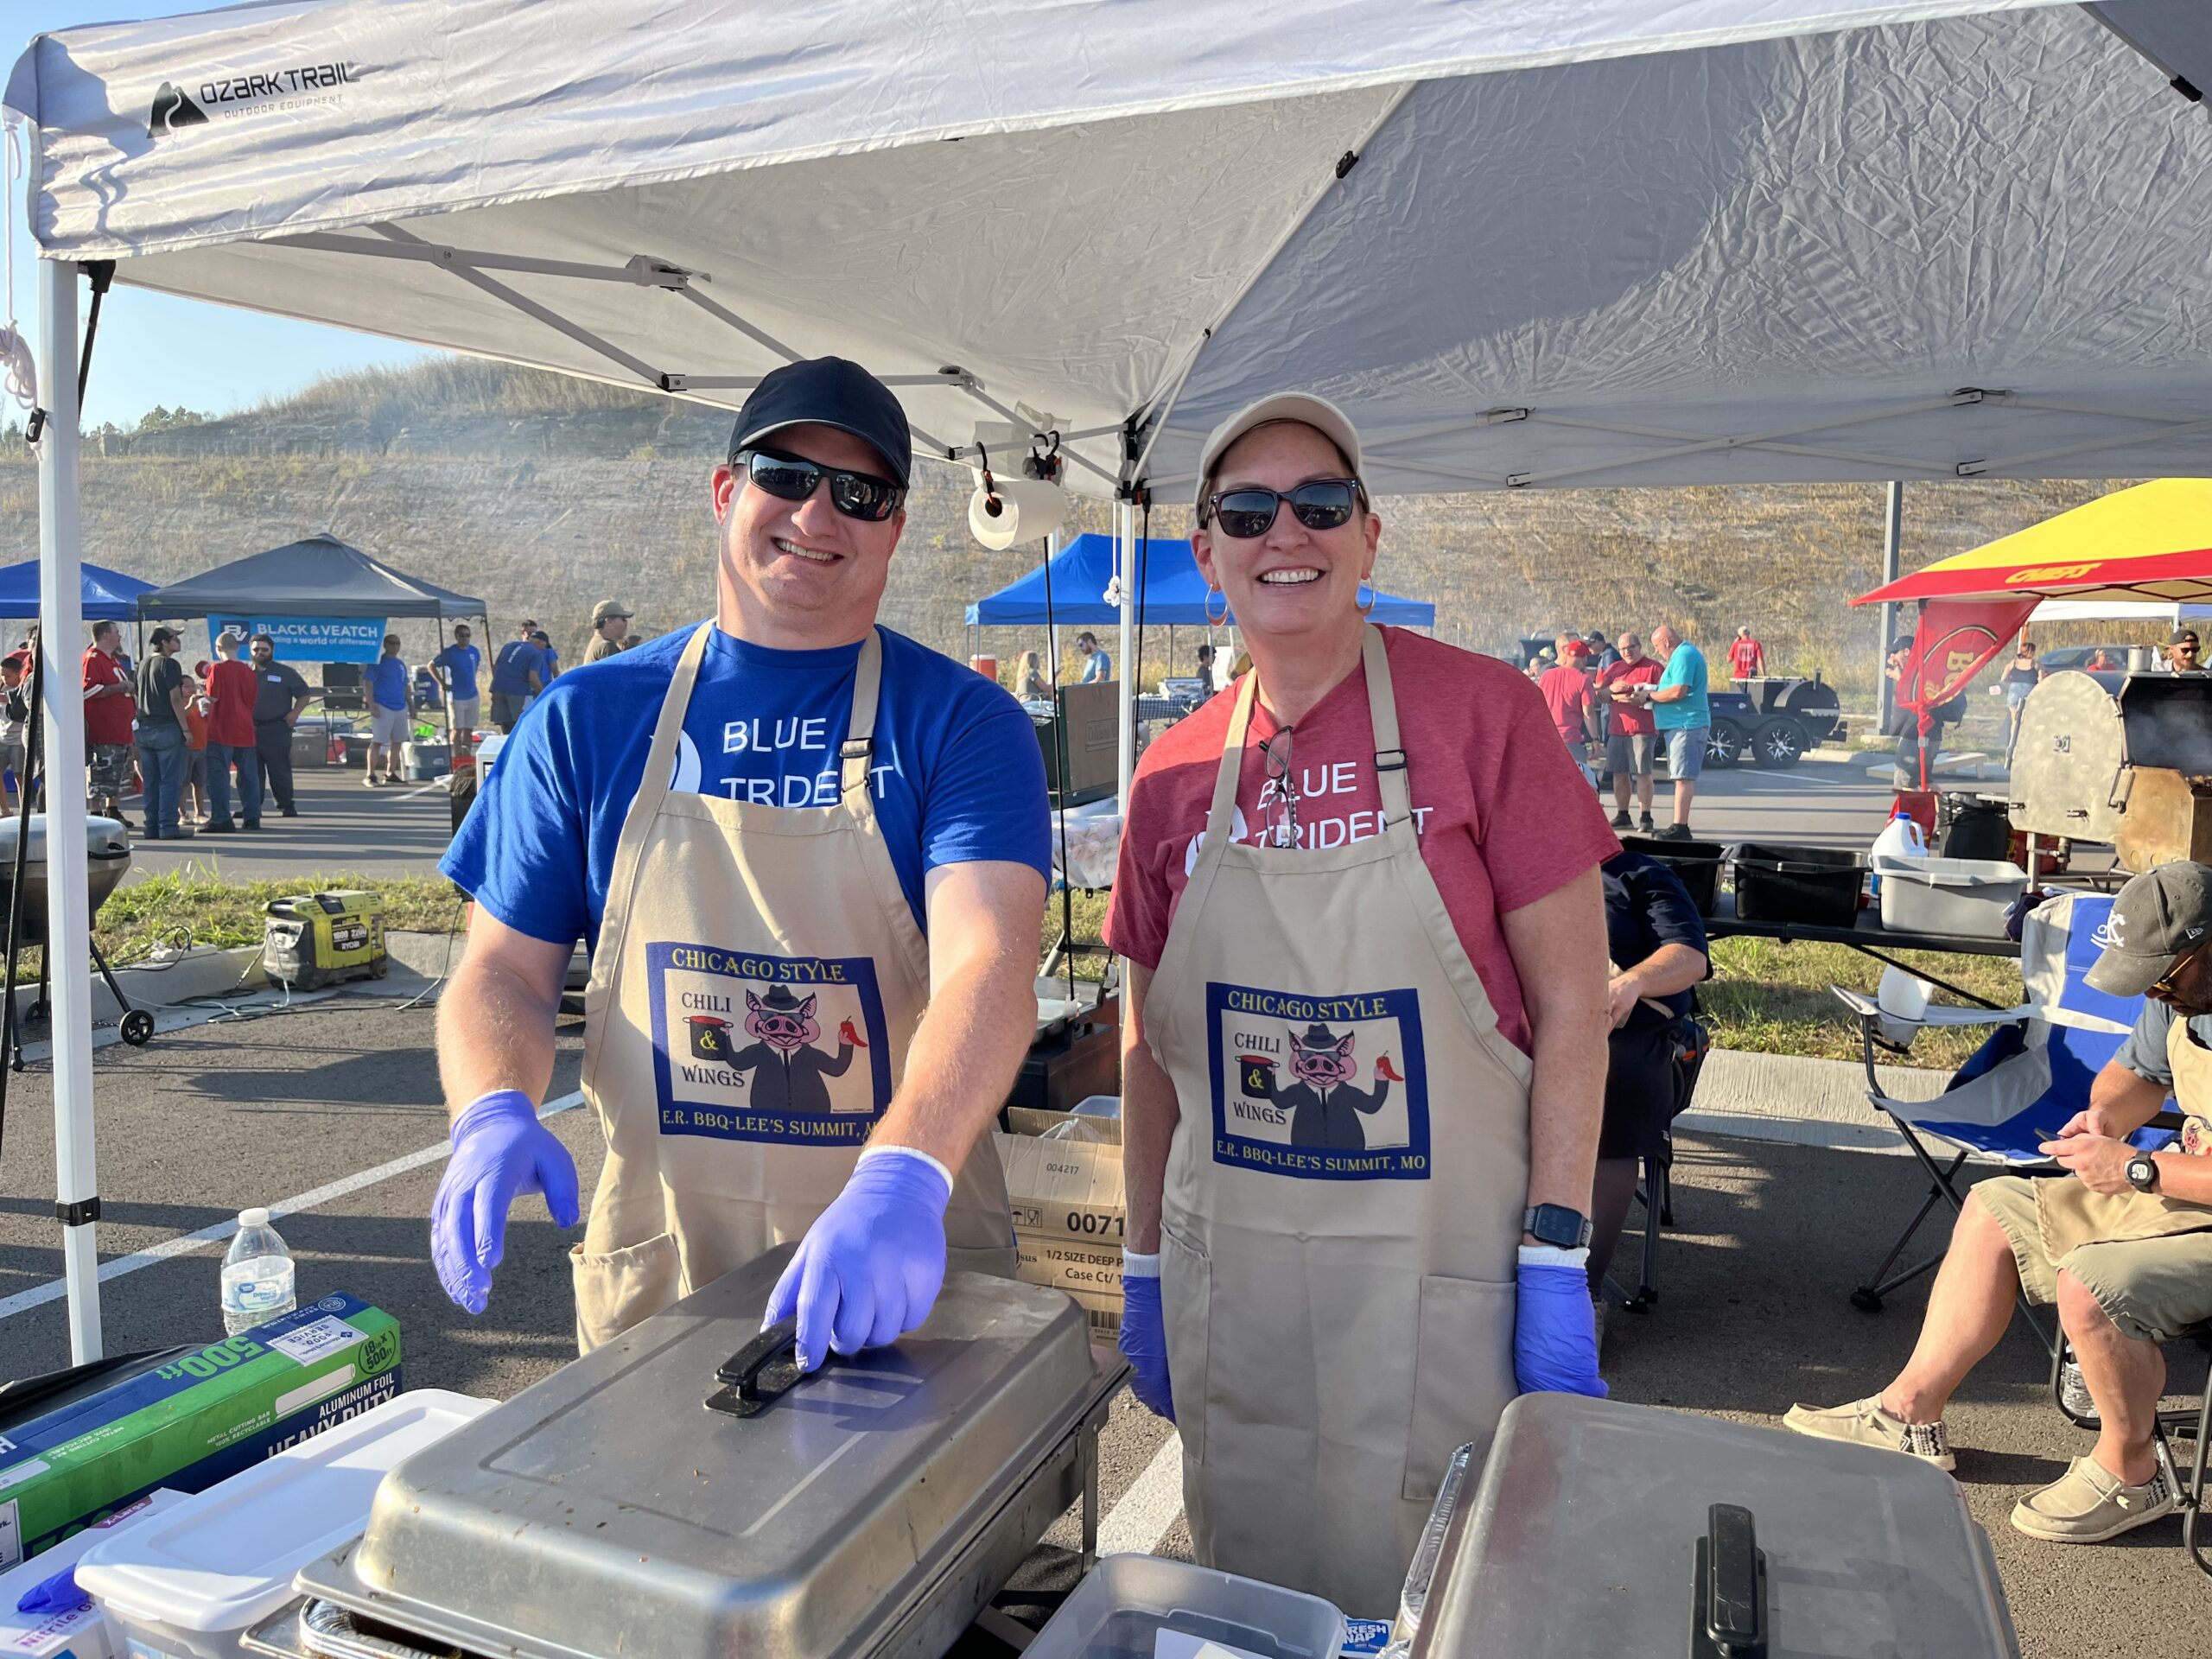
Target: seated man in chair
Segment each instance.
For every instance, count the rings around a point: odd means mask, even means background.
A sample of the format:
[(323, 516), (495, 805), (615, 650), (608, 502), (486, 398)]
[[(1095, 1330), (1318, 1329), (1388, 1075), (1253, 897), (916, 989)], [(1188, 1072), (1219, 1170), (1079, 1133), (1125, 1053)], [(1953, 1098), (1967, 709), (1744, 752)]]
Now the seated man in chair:
[[(2147, 999), (2133, 1033), (2094, 1081), (2089, 1103), (2040, 1148), (2071, 1173), (2060, 1178), (1999, 1177), (1977, 1184), (1965, 1203), (1933, 1288), (1918, 1343), (1904, 1369), (1878, 1395), (1834, 1408), (1792, 1408), (1785, 1425), (1802, 1433), (1897, 1450), (1950, 1470), (1955, 1462), (1942, 1416), (1952, 1393), (2005, 1333), (2018, 1292), (2031, 1304), (2056, 1304), (2101, 1421), (2097, 1444), (2058, 1481), (2021, 1499), (2012, 1514), (2015, 1528), (2034, 1537), (2063, 1542), (2099, 1543), (2175, 1510), (2175, 1478), (2156, 1452), (2155, 1420), (2167, 1370), (2160, 1344), (2212, 1319), (2212, 1159), (2201, 1154), (2212, 1147), (2212, 867), (2177, 861), (2130, 880), (2112, 905), (2107, 944), (2086, 982), (2113, 995)], [(2126, 1138), (2158, 1115), (2170, 1090), (2190, 1119), (2180, 1147), (2145, 1155)]]

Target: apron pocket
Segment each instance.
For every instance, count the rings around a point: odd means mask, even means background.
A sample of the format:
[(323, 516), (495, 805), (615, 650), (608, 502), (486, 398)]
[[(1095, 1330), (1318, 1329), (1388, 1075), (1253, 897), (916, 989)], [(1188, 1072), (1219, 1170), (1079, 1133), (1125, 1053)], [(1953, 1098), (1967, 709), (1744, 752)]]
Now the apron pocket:
[(1191, 1464), (1204, 1465), (1205, 1412), (1209, 1373), (1211, 1266), (1207, 1256), (1162, 1224), (1160, 1245), (1163, 1317), (1176, 1421), (1184, 1458)]
[(674, 1233), (663, 1233), (636, 1245), (602, 1255), (586, 1255), (580, 1245), (570, 1250), (579, 1353), (589, 1353), (647, 1318), (665, 1309), (677, 1300), (679, 1260)]
[(1514, 1284), (1424, 1274), (1421, 1282), (1410, 1428), (1402, 1495), (1407, 1500), (1425, 1503), (1433, 1500), (1448, 1461), (1459, 1446), (1473, 1440), (1485, 1447), (1499, 1415), (1517, 1392), (1512, 1361), (1516, 1294)]

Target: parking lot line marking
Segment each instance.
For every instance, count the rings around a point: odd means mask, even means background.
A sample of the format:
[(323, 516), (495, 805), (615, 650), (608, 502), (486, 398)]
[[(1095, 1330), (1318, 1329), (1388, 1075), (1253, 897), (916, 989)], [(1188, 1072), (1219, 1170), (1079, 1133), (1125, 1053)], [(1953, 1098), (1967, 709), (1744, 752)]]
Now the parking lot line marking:
[(1182, 1460), (1179, 1437), (1170, 1436), (1149, 1464), (1107, 1513), (1100, 1527), (1098, 1549), (1101, 1554), (1124, 1553), (1150, 1554), (1159, 1546), (1183, 1512)]
[(450, 785), (445, 779), (438, 779), (407, 792), (398, 798), (402, 800), (411, 800), (423, 798), (435, 792), (450, 792)]
[[(314, 1210), (345, 1196), (449, 1157), (450, 1143), (442, 1141), (268, 1205), (271, 1219)], [(190, 1234), (176, 1236), (136, 1252), (100, 1263), (97, 1277), (102, 1284), (168, 1260), (194, 1253), (226, 1241), (238, 1229), (235, 1217)], [(0, 1321), (66, 1296), (67, 1280), (56, 1279), (0, 1300)], [(584, 1102), (580, 1090), (549, 1101), (538, 1112), (541, 1119), (570, 1109)]]

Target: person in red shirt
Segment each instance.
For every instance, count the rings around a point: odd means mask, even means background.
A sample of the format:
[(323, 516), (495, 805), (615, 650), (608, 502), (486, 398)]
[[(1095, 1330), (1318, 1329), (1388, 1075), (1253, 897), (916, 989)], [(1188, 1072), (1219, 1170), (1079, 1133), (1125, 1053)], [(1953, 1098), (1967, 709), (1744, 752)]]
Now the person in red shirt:
[(1732, 681), (1743, 681), (1763, 677), (1765, 671), (1763, 644), (1752, 636), (1749, 624), (1739, 626), (1727, 652), (1727, 659)]
[(1607, 764), (1612, 778), (1617, 809), (1611, 823), (1615, 830), (1629, 829), (1631, 779), (1642, 817), (1638, 827), (1646, 835), (1656, 833), (1652, 812), (1657, 740), (1655, 717), (1648, 707), (1637, 702), (1630, 693), (1636, 685), (1656, 684), (1663, 674), (1663, 664), (1644, 653), (1638, 633), (1624, 630), (1616, 641), (1620, 658), (1597, 676), (1597, 694), (1608, 708)]
[(1264, 399), (1219, 427), (1201, 450), (1193, 549), (1201, 572), (1237, 616), (1253, 671), (1152, 743), (1133, 779), (1106, 936), (1126, 962), (1122, 1103), (1128, 1223), (1122, 1337), (1141, 1402), (1182, 1427), (1185, 1512), (1200, 1564), (1265, 1576), (1367, 1615), (1392, 1604), (1437, 1478), (1458, 1442), (1485, 1437), (1515, 1387), (1601, 1393), (1585, 1263), (1608, 1022), (1600, 864), (1618, 846), (1535, 687), (1511, 666), (1408, 631), (1370, 626), (1362, 610), (1382, 531), (1361, 479), (1358, 437), (1340, 410), (1297, 393)]
[(1555, 727), (1569, 753), (1586, 771), (1596, 762), (1603, 733), (1591, 674), (1586, 671), (1590, 649), (1579, 637), (1563, 633), (1554, 640), (1560, 660), (1538, 677), (1537, 685)]
[(122, 798), (131, 788), (136, 692), (134, 681), (118, 660), (121, 643), (120, 627), (112, 620), (102, 620), (94, 625), (92, 642), (81, 660), (90, 810), (120, 821)]
[(234, 832), (237, 827), (231, 807), (232, 771), (234, 766), (245, 830), (260, 830), (261, 779), (253, 713), (258, 687), (254, 670), (239, 658), (240, 637), (227, 629), (217, 640), (219, 658), (209, 674), (207, 769), (212, 804), (209, 833)]
[(190, 818), (196, 827), (208, 823), (207, 775), (207, 683), (211, 664), (202, 658), (193, 666), (182, 720), (186, 741), (187, 766), (179, 799), (180, 818)]

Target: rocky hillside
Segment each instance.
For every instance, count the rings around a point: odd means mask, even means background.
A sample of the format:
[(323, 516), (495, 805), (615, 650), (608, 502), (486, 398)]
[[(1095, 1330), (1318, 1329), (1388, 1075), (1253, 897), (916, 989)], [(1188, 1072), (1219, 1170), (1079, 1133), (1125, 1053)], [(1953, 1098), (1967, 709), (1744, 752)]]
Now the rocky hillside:
[[(86, 556), (156, 581), (169, 580), (322, 529), (397, 565), (489, 601), (497, 638), (524, 614), (543, 620), (574, 661), (591, 603), (611, 594), (628, 600), (648, 632), (681, 625), (710, 608), (713, 545), (704, 477), (728, 438), (728, 416), (671, 400), (454, 358), (404, 372), (337, 376), (283, 401), (226, 418), (89, 440), (84, 470)], [(1387, 500), (1381, 575), (1386, 588), (1436, 600), (1441, 635), (1480, 648), (1565, 622), (1607, 630), (1669, 620), (1711, 645), (1751, 622), (1778, 665), (1871, 685), (1876, 624), (1845, 604), (1878, 576), (1882, 492), (1876, 485), (1468, 495)], [(953, 654), (967, 652), (964, 605), (1029, 569), (1037, 550), (995, 555), (975, 545), (964, 531), (965, 472), (925, 467), (887, 601), (887, 622)], [(2107, 485), (1963, 482), (1909, 487), (1904, 535), (1909, 568), (1958, 551), (2088, 499)], [(36, 467), (20, 443), (0, 448), (0, 563), (35, 552)], [(983, 645), (1004, 658), (1039, 640), (995, 631)], [(1187, 515), (1163, 510), (1154, 517), (1154, 535), (1183, 534)], [(1081, 527), (1104, 528), (1103, 508), (1090, 505)], [(1194, 634), (1182, 630), (1176, 654), (1186, 664)], [(1160, 662), (1166, 642), (1147, 641), (1147, 658)]]

